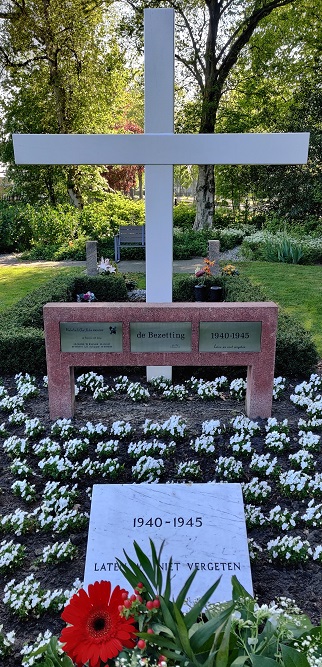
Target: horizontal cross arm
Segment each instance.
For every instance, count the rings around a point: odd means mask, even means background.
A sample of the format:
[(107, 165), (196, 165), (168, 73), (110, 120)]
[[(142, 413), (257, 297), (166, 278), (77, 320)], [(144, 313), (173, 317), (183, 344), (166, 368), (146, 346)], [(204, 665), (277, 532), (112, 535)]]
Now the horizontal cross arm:
[(309, 133), (228, 134), (197, 134), (193, 135), (177, 134), (98, 135), (73, 134), (69, 135), (23, 134), (14, 134), (13, 139), (16, 164), (58, 164), (62, 165), (75, 164), (91, 164), (95, 165), (118, 164), (163, 165), (190, 164), (303, 164), (307, 162), (309, 139)]

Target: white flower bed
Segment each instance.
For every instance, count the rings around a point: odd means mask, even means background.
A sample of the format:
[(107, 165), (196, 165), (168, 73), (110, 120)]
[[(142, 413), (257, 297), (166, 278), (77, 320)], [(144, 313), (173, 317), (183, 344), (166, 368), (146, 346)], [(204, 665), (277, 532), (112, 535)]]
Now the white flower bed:
[[(194, 378), (182, 385), (175, 385), (163, 378), (154, 380), (146, 391), (141, 383), (131, 383), (127, 376), (119, 376), (112, 386), (107, 385), (104, 377), (89, 373), (77, 384), (80, 389), (94, 395), (96, 400), (112, 399), (108, 411), (109, 419), (96, 423), (84, 420), (80, 427), (75, 420), (59, 419), (48, 428), (37, 418), (28, 414), (29, 402), (39, 391), (33, 377), (16, 378), (18, 396), (10, 396), (5, 388), (0, 386), (0, 409), (8, 414), (0, 425), (3, 464), (11, 475), (8, 487), (13, 509), (0, 517), (1, 542), (0, 547), (0, 572), (14, 571), (4, 594), (6, 607), (22, 618), (42, 615), (46, 609), (59, 610), (72, 591), (46, 589), (32, 574), (21, 581), (15, 570), (28, 558), (31, 542), (48, 534), (46, 547), (43, 542), (32, 567), (48, 568), (76, 557), (79, 536), (69, 539), (71, 534), (87, 529), (89, 516), (87, 510), (93, 484), (111, 480), (136, 483), (167, 481), (209, 481), (209, 470), (215, 471), (215, 482), (242, 481), (247, 527), (250, 532), (249, 547), (251, 559), (275, 562), (295, 567), (311, 559), (310, 567), (322, 567), (322, 545), (318, 543), (317, 533), (322, 526), (322, 495), (321, 440), (322, 420), (321, 377), (314, 376), (294, 389), (292, 402), (304, 411), (294, 434), (294, 421), (270, 419), (256, 422), (239, 413), (231, 419), (217, 408), (224, 394), (229, 395), (225, 375), (210, 382)], [(194, 421), (175, 414), (169, 416), (167, 399), (184, 401), (189, 394), (189, 400), (208, 399), (207, 420)], [(129, 404), (128, 399), (147, 401), (147, 406), (132, 408), (144, 415), (141, 423), (113, 419), (117, 393)], [(149, 417), (148, 407), (149, 395), (157, 393), (158, 407), (165, 398), (165, 415), (156, 420)], [(33, 664), (33, 650), (29, 646), (22, 655), (23, 667)], [(274, 384), (276, 399), (285, 389), (285, 378), (277, 378)], [(0, 633), (0, 656), (4, 655), (4, 632)], [(271, 530), (274, 538), (264, 544), (263, 535)], [(49, 638), (43, 634), (39, 639), (40, 645)], [(259, 544), (251, 537), (253, 531)], [(244, 381), (237, 385), (245, 389)], [(288, 432), (292, 425), (292, 440)], [(80, 490), (73, 480), (79, 480)], [(29, 533), (26, 538), (16, 539)]]

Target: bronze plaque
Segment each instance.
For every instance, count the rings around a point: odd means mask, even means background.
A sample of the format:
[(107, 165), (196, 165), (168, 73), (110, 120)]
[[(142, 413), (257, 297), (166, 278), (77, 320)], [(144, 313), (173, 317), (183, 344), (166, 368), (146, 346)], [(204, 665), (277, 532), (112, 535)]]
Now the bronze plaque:
[(200, 322), (199, 335), (199, 352), (261, 352), (261, 340), (262, 322)]
[(191, 336), (192, 326), (190, 322), (137, 322), (130, 324), (131, 348), (131, 352), (191, 352)]
[(122, 343), (122, 323), (118, 322), (60, 322), (60, 332), (61, 352), (122, 352), (123, 348)]

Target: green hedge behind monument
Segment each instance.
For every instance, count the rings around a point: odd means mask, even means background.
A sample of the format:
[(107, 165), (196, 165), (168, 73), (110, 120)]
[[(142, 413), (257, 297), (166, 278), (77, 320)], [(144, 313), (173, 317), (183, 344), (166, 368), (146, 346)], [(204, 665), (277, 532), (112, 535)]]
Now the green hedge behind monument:
[[(99, 276), (81, 276), (75, 272), (75, 275), (58, 276), (29, 294), (12, 307), (0, 314), (0, 373), (3, 375), (21, 372), (38, 373), (46, 373), (45, 347), (43, 329), (43, 304), (50, 302), (76, 302), (76, 295), (91, 290), (99, 301), (122, 302), (127, 301), (127, 291), (124, 277), (119, 275)], [(311, 336), (297, 320), (280, 310), (278, 322), (275, 375), (281, 374), (290, 377), (307, 376), (314, 368), (318, 360), (318, 354)], [(260, 288), (252, 285), (248, 279), (241, 276), (225, 277), (206, 277), (206, 285), (218, 285), (223, 287), (226, 301), (263, 301), (267, 300)], [(175, 275), (173, 281), (173, 301), (194, 301), (194, 289), (197, 279), (193, 276)]]

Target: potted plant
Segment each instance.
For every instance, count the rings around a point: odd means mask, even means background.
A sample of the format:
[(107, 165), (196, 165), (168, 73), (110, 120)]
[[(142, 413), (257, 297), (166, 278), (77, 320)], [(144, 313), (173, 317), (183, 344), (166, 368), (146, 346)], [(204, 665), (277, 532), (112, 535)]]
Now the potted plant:
[(207, 301), (207, 288), (205, 284), (206, 277), (211, 275), (211, 268), (214, 264), (214, 261), (212, 261), (207, 258), (203, 259), (203, 267), (197, 266), (195, 270), (195, 276), (197, 279), (194, 290), (195, 292), (195, 301)]

